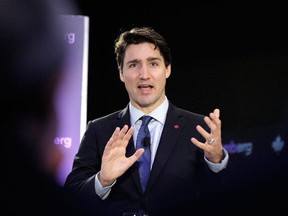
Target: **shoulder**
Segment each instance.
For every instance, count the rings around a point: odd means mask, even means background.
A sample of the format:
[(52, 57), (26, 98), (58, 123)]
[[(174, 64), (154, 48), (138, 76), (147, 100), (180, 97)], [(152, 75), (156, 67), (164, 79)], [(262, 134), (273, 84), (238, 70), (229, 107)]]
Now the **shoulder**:
[(169, 102), (168, 115), (174, 115), (178, 117), (179, 118), (183, 118), (183, 117), (187, 119), (197, 120), (201, 121), (204, 120), (205, 115), (198, 113), (190, 111), (186, 109), (180, 108), (174, 105), (173, 103)]
[(122, 128), (125, 124), (130, 125), (130, 119), (129, 108), (127, 107), (123, 109), (122, 109), (98, 118), (88, 121), (87, 126), (87, 128), (97, 128), (95, 129), (101, 128), (102, 131), (106, 129), (107, 130), (113, 130), (117, 127), (121, 127)]
[(89, 124), (97, 124), (101, 123), (99, 124), (109, 121), (113, 121), (117, 119), (118, 119), (119, 115), (122, 111), (123, 110), (120, 110), (116, 111), (112, 113), (108, 114), (104, 116), (99, 117), (89, 121)]

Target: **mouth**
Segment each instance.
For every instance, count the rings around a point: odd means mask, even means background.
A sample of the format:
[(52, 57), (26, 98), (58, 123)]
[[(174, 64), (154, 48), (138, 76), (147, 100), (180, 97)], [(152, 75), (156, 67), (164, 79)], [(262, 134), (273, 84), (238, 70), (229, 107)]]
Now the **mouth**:
[(148, 89), (153, 88), (153, 86), (148, 84), (142, 84), (137, 87), (140, 89)]
[(140, 84), (142, 85), (138, 85), (138, 89), (139, 89), (142, 95), (149, 95), (153, 92), (150, 91), (153, 89), (153, 86), (148, 84)]

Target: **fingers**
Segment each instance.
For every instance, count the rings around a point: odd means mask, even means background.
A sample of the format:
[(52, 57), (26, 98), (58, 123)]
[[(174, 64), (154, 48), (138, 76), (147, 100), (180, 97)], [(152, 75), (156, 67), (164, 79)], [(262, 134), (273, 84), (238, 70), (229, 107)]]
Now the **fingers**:
[[(219, 117), (220, 117), (220, 111), (219, 109), (215, 109), (212, 113), (209, 114), (209, 117), (204, 117), (204, 120), (205, 122), (211, 130), (211, 133), (215, 132), (219, 129), (221, 128), (221, 121)], [(206, 139), (208, 138), (206, 137), (205, 137)]]
[(204, 149), (204, 145), (206, 144), (204, 144), (196, 139), (197, 138), (192, 137), (191, 140), (192, 143), (198, 147), (202, 149)]
[(116, 127), (116, 128), (113, 133), (106, 146), (109, 145), (110, 147), (116, 144), (119, 145), (123, 144), (121, 145), (127, 146), (129, 141), (132, 136), (134, 131), (134, 127), (132, 125), (129, 129), (128, 125), (124, 125), (122, 129), (119, 128), (121, 127)]
[(219, 118), (220, 116), (220, 111), (218, 108), (214, 109), (213, 115), (214, 114), (216, 118)]
[(140, 148), (136, 150), (134, 154), (130, 157), (129, 156), (129, 160), (131, 160), (131, 165), (137, 161), (142, 155), (144, 153), (144, 149), (142, 148)]
[[(134, 127), (132, 125), (127, 132), (127, 130), (126, 130), (123, 138), (126, 142), (127, 140), (127, 145), (129, 141), (132, 136), (134, 131)], [(128, 126), (127, 127), (128, 129)]]
[(126, 125), (125, 124), (121, 130), (120, 129), (119, 127), (115, 127), (117, 128), (115, 129), (113, 135), (112, 133), (112, 137), (113, 139), (118, 138), (123, 138), (126, 133), (128, 129), (128, 126)]
[(220, 139), (221, 135), (221, 121), (219, 117), (220, 117), (220, 111), (217, 107), (214, 111), (209, 114), (209, 118), (208, 116), (204, 117), (204, 120), (207, 125), (210, 129), (210, 131), (209, 132), (199, 125), (196, 126), (197, 131), (204, 137), (206, 141), (205, 143), (201, 142), (195, 138), (191, 138), (192, 143), (193, 143), (197, 146), (203, 149), (206, 148), (205, 145), (205, 144), (209, 144), (211, 145), (219, 140), (222, 140)]
[(215, 109), (214, 112), (209, 114), (209, 115), (213, 122), (217, 125), (221, 125), (220, 114), (220, 110), (219, 109)]
[(196, 128), (197, 130), (206, 140), (209, 139), (210, 134), (202, 127), (199, 125), (197, 125)]
[[(220, 117), (220, 111), (219, 109), (215, 109), (214, 111), (209, 114), (209, 117), (205, 117), (204, 119), (207, 125), (212, 129), (212, 128), (215, 124), (217, 127), (217, 125), (221, 125), (221, 121), (219, 117)], [(214, 125), (213, 124), (214, 122)]]

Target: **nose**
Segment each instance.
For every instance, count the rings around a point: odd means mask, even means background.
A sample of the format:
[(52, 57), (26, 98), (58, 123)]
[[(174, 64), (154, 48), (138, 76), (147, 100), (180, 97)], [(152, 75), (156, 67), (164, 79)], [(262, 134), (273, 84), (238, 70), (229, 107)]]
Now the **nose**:
[(147, 66), (146, 65), (142, 65), (141, 70), (140, 68), (139, 75), (140, 79), (148, 79), (149, 77), (149, 70)]

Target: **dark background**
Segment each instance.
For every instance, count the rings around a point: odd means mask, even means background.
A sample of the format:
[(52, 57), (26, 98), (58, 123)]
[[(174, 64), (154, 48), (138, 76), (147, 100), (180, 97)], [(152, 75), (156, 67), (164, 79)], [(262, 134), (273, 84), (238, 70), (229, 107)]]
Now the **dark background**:
[(167, 92), (169, 99), (179, 106), (200, 113), (207, 114), (216, 107), (221, 108), (224, 127), (247, 127), (255, 124), (269, 124), (283, 120), (284, 111), (287, 107), (287, 84), (288, 79), (287, 70), (287, 14), (281, 5), (259, 5), (229, 3), (201, 4), (194, 3), (190, 6), (183, 4), (164, 4), (150, 3), (136, 4), (124, 3), (120, 4), (105, 2), (101, 5), (93, 5), (91, 1), (80, 0), (78, 4), (83, 15), (90, 16), (88, 113), (88, 119), (98, 117), (124, 107), (129, 100), (123, 84), (119, 79), (113, 47), (114, 41), (122, 29), (128, 29), (133, 26), (152, 26), (166, 38), (171, 47), (173, 60), (172, 65), (172, 75), (168, 81)]
[[(271, 4), (258, 4), (230, 2), (214, 3), (183, 3), (179, 2), (169, 3), (158, 3), (147, 1), (130, 2), (122, 1), (113, 3), (107, 2), (97, 3), (92, 1), (78, 0), (78, 5), (82, 14), (90, 17), (88, 88), (88, 120), (102, 116), (123, 108), (128, 104), (128, 98), (124, 85), (119, 79), (113, 47), (114, 41), (122, 29), (126, 30), (134, 26), (151, 26), (165, 37), (170, 45), (172, 53), (172, 75), (167, 82), (167, 96), (175, 105), (191, 111), (203, 114), (207, 114), (215, 108), (220, 108), (223, 134), (223, 144), (228, 145), (232, 143), (239, 147), (244, 143), (253, 143), (253, 150), (251, 155), (245, 155), (242, 151), (231, 152), (229, 165), (224, 173), (228, 177), (227, 186), (231, 188), (254, 185), (268, 185), (277, 184), (280, 190), (288, 188), (283, 183), (288, 170), (287, 137), (288, 84), (287, 13), (285, 5)], [(270, 145), (279, 134), (285, 145), (280, 152), (274, 152)]]

